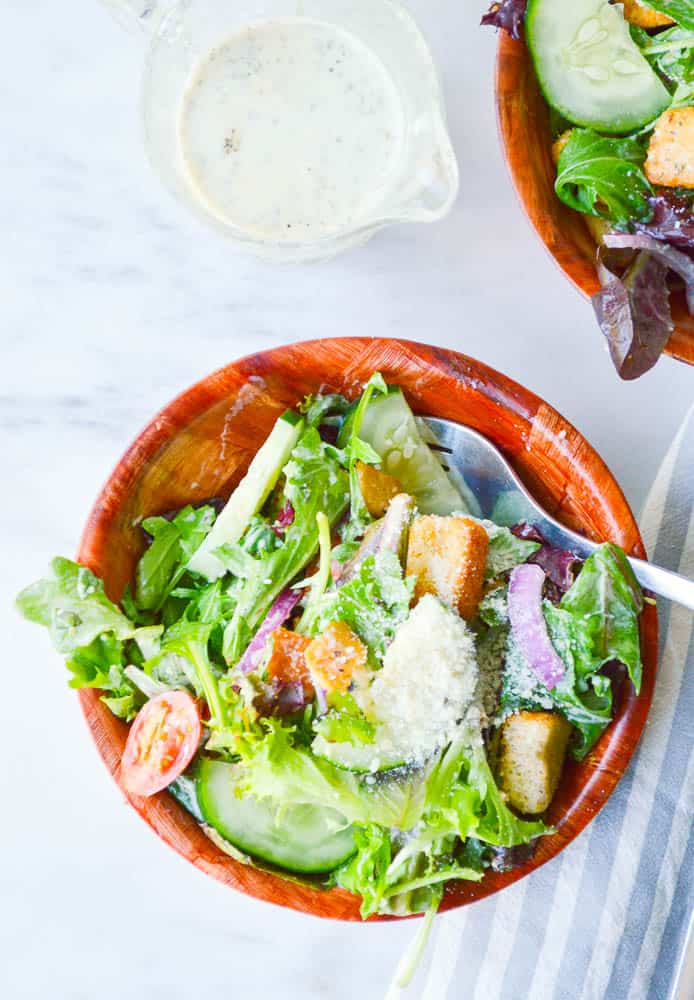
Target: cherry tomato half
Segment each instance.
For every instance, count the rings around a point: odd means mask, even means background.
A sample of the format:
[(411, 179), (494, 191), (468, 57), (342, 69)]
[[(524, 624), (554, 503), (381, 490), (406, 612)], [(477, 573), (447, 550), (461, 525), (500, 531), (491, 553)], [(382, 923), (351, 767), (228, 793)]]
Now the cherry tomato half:
[(131, 726), (121, 762), (121, 775), (126, 791), (133, 795), (150, 796), (162, 790), (181, 774), (191, 761), (200, 743), (202, 728), (198, 707), (193, 698), (185, 691), (171, 691), (159, 695), (151, 699), (142, 707)]

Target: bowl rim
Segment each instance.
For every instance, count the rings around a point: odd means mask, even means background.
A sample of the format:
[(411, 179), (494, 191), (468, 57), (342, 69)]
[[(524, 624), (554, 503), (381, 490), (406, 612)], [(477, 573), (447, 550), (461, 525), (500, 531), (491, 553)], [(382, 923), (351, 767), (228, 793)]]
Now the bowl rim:
[[(502, 28), (498, 33), (495, 68), (495, 104), (497, 129), (504, 159), (514, 190), (529, 223), (555, 264), (583, 296), (589, 299), (601, 289), (596, 267), (577, 248), (569, 237), (565, 241), (566, 253), (558, 255), (552, 245), (556, 237), (556, 230), (550, 230), (541, 199), (536, 197), (537, 186), (534, 182), (533, 175), (527, 168), (526, 146), (516, 141), (512, 127), (513, 114), (510, 107), (520, 91), (518, 84), (521, 71), (532, 61), (525, 40), (515, 40)], [(673, 332), (664, 353), (686, 364), (694, 365), (694, 320), (685, 315), (675, 315)], [(675, 305), (675, 311), (687, 313), (683, 303)], [(574, 210), (562, 205), (563, 212), (579, 215)]]
[[(602, 487), (593, 492), (609, 516), (609, 536), (632, 540), (628, 550), (644, 559), (646, 555), (637, 525), (620, 487), (597, 452), (568, 421), (538, 396), (497, 371), (461, 353), (402, 339), (351, 337), (321, 339), (291, 343), (242, 357), (200, 379), (159, 410), (125, 451), (104, 484), (86, 521), (76, 559), (99, 574), (109, 529), (116, 521), (120, 506), (145, 463), (154, 461), (162, 446), (196, 418), (232, 394), (234, 381), (266, 368), (279, 353), (294, 351), (362, 351), (380, 369), (379, 356), (402, 366), (413, 361), (430, 379), (445, 376), (452, 389), (486, 388), (489, 400), (533, 431), (535, 420), (541, 415), (580, 477), (582, 471), (598, 473)], [(110, 713), (93, 688), (78, 691), (82, 711), (100, 756), (127, 801), (162, 840), (199, 869), (245, 894), (316, 916), (360, 921), (358, 897), (339, 889), (326, 890), (301, 885), (273, 873), (244, 865), (225, 854), (207, 837), (194, 819), (166, 791), (146, 799), (127, 794), (120, 778), (120, 758), (128, 726)], [(442, 899), (440, 913), (496, 893), (554, 858), (585, 828), (612, 794), (636, 748), (650, 708), (657, 669), (658, 616), (654, 606), (647, 606), (641, 618), (641, 642), (645, 676), (639, 697), (631, 691), (619, 700), (616, 715), (589, 757), (595, 757), (596, 765), (581, 788), (580, 803), (587, 797), (590, 803), (579, 812), (575, 800), (567, 812), (556, 834), (540, 839), (534, 858), (519, 867), (504, 873), (487, 872), (480, 883), (460, 883)], [(414, 916), (375, 915), (366, 922), (410, 918)], [(438, 415), (446, 416), (448, 401), (444, 397)]]

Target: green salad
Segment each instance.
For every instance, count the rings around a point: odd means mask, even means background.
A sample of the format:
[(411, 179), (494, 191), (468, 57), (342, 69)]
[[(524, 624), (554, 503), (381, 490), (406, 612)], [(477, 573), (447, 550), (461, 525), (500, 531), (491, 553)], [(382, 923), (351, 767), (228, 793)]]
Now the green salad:
[[(694, 314), (694, 0), (573, 0), (494, 0), (482, 22), (503, 29), (518, 41), (525, 40), (540, 89), (548, 105), (557, 198), (582, 215), (596, 244), (596, 271), (602, 287), (593, 297), (593, 306), (617, 371), (625, 380), (641, 376), (656, 363), (675, 328), (674, 318)], [(529, 145), (538, 137), (528, 135)]]
[(355, 402), (334, 394), (310, 397), (280, 417), (229, 500), (146, 517), (141, 523), (143, 550), (131, 583), (114, 603), (90, 569), (63, 558), (54, 559), (51, 576), (25, 589), (16, 600), (23, 616), (48, 628), (57, 650), (65, 656), (72, 688), (96, 688), (110, 711), (131, 724), (121, 764), (121, 783), (131, 798), (169, 791), (222, 849), (243, 862), (359, 895), (362, 915), (436, 912), (448, 884), (527, 861), (536, 839), (553, 831), (545, 815), (559, 784), (565, 753), (584, 758), (611, 721), (616, 674), (626, 672), (637, 691), (642, 677), (638, 621), (643, 597), (620, 548), (605, 543), (586, 562), (548, 545), (532, 525), (503, 526), (471, 516), (460, 492), (427, 444), (402, 392), (375, 373)]

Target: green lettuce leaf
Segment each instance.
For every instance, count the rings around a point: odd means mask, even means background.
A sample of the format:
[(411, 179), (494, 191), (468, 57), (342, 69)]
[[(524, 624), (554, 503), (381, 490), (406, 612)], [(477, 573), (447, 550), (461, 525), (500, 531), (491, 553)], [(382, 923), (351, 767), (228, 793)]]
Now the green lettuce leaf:
[(577, 676), (583, 679), (611, 660), (617, 660), (625, 665), (637, 694), (640, 690), (642, 667), (638, 618), (643, 608), (642, 591), (622, 550), (613, 544), (604, 543), (586, 561), (574, 583), (561, 600), (560, 609), (572, 616), (574, 629), (580, 636), (583, 643), (576, 665)]
[(141, 610), (158, 610), (184, 574), (186, 565), (212, 527), (216, 514), (212, 507), (206, 506), (196, 509), (187, 505), (170, 520), (162, 517), (150, 517), (143, 520), (142, 526), (153, 540), (138, 562), (135, 575), (135, 602)]
[(18, 609), (24, 617), (47, 628), (56, 649), (66, 657), (66, 665), (70, 674), (69, 685), (74, 688), (96, 688), (103, 692), (101, 699), (116, 716), (127, 720), (132, 719), (145, 699), (124, 673), (126, 664), (143, 656), (140, 647), (149, 652), (157, 647), (161, 628), (157, 626), (137, 628), (105, 594), (103, 582), (85, 567), (64, 558), (56, 558), (52, 563), (53, 576), (39, 581), (20, 592), (16, 601)]
[(197, 691), (204, 695), (211, 714), (209, 725), (211, 729), (226, 733), (232, 729), (232, 711), (220, 687), (220, 678), (209, 657), (208, 644), (213, 626), (209, 623), (191, 622), (183, 619), (167, 630), (162, 642), (161, 654), (172, 654), (184, 658), (192, 665), (194, 672), (191, 678)]
[(314, 723), (313, 728), (316, 734), (321, 736), (328, 742), (347, 743), (354, 745), (373, 744), (375, 740), (376, 726), (365, 718), (352, 694), (335, 691), (327, 695), (328, 711)]
[(672, 95), (671, 108), (686, 107), (694, 104), (694, 30), (678, 26), (660, 32), (656, 35), (651, 35), (642, 29), (632, 26), (631, 30), (632, 36), (640, 47), (643, 55), (664, 79)]
[(67, 658), (66, 665), (71, 675), (69, 685), (74, 688), (97, 688), (103, 692), (101, 699), (113, 714), (128, 721), (134, 717), (145, 700), (141, 693), (125, 674), (126, 658), (124, 654), (124, 644), (111, 633), (106, 633), (99, 636), (88, 645), (74, 650), (71, 656)]
[(542, 822), (518, 819), (507, 807), (496, 785), (481, 744), (474, 746), (464, 737), (443, 752), (426, 779), (423, 799), (420, 803), (421, 813), (415, 826), (403, 835), (372, 823), (356, 831), (357, 852), (334, 876), (335, 884), (362, 895), (362, 914), (365, 918), (375, 912), (398, 913), (422, 912), (437, 906), (445, 883), (452, 879), (481, 880), (483, 870), (481, 842), (502, 847), (522, 844), (551, 831)]
[(89, 646), (97, 637), (105, 633), (112, 633), (115, 638), (122, 641), (136, 636), (137, 628), (106, 595), (103, 583), (89, 569), (65, 558), (59, 557), (51, 562), (53, 576), (39, 581), (23, 590), (16, 599), (16, 607), (25, 618), (48, 628), (55, 648), (62, 653), (69, 654), (81, 647)]
[(312, 625), (312, 635), (320, 634), (331, 621), (344, 621), (364, 641), (373, 655), (378, 659), (382, 658), (398, 627), (408, 617), (415, 579), (405, 578), (397, 555), (387, 550), (376, 555), (368, 555), (360, 565), (354, 577), (345, 585), (325, 594), (318, 606)]
[(237, 662), (277, 596), (288, 585), (316, 554), (320, 542), (316, 514), (323, 512), (331, 525), (342, 515), (349, 501), (349, 487), (347, 474), (322, 440), (317, 430), (311, 427), (302, 436), (285, 468), (284, 501), (291, 502), (294, 512), (294, 521), (287, 529), (280, 547), (250, 560), (244, 567), (244, 577), (234, 583), (233, 597), (236, 603), (234, 613), (224, 632), (223, 651), (225, 660), (232, 665)]
[(493, 777), (481, 740), (471, 741), (464, 737), (449, 746), (444, 752), (428, 781), (423, 818), (423, 828), (435, 826), (439, 835), (454, 834), (465, 840), (469, 837), (497, 846), (509, 847), (525, 843), (550, 831), (540, 820), (520, 820), (506, 805)]
[(334, 808), (341, 813), (352, 823), (365, 824), (374, 823), (401, 829), (410, 829), (421, 815), (427, 769), (413, 770), (385, 780), (362, 777), (315, 756), (303, 748), (294, 746), (292, 730), (273, 719), (266, 719), (266, 733), (262, 739), (246, 741), (240, 748), (244, 770), (242, 788), (259, 798), (268, 797), (281, 803), (303, 803)]
[(541, 547), (539, 542), (516, 537), (508, 527), (502, 527), (491, 521), (484, 520), (480, 522), (486, 530), (489, 537), (489, 542), (485, 574), (486, 579), (491, 579), (503, 573), (524, 562)]
[(652, 191), (643, 171), (646, 149), (642, 139), (635, 137), (607, 138), (588, 129), (574, 128), (557, 164), (556, 194), (566, 204), (580, 212), (606, 219), (620, 227), (626, 227), (631, 220), (648, 221), (653, 214), (648, 199)]
[(641, 590), (621, 549), (606, 542), (584, 564), (578, 576), (557, 607), (545, 600), (543, 610), (550, 638), (566, 667), (565, 674), (553, 689), (547, 689), (524, 658), (510, 635), (508, 642), (506, 663), (502, 679), (501, 698), (502, 714), (521, 709), (544, 710), (554, 707), (574, 725), (577, 737), (570, 751), (578, 760), (585, 756), (611, 721), (613, 704), (612, 689), (608, 678), (598, 672), (604, 664), (616, 660), (624, 664), (637, 692), (640, 688), (642, 669), (638, 620), (643, 602)]
[(380, 457), (370, 444), (359, 437), (361, 427), (364, 415), (374, 394), (387, 394), (388, 388), (381, 374), (377, 372), (371, 376), (349, 417), (343, 425), (339, 442), (344, 451), (344, 462), (348, 470), (350, 494), (350, 515), (342, 534), (343, 543), (349, 545), (362, 536), (373, 519), (369, 513), (362, 493), (356, 466), (358, 460), (370, 464), (379, 464)]

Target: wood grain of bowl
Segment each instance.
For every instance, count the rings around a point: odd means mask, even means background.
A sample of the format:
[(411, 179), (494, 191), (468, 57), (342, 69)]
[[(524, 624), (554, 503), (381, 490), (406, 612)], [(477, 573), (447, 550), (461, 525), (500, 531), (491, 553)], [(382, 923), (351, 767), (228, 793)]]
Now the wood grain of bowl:
[[(532, 226), (559, 267), (579, 291), (589, 298), (600, 289), (595, 263), (596, 248), (581, 215), (567, 206), (557, 198), (554, 189), (556, 170), (551, 154), (551, 137), (548, 108), (540, 91), (531, 58), (524, 42), (512, 40), (505, 31), (500, 31), (497, 51), (496, 74), (496, 101), (498, 126), (504, 154), (517, 195)], [(675, 327), (665, 353), (689, 364), (694, 364), (694, 318), (688, 312), (683, 291), (671, 295), (672, 314)]]
[[(463, 355), (410, 342), (351, 337), (296, 344), (245, 357), (212, 374), (180, 395), (157, 415), (126, 452), (105, 485), (89, 517), (77, 558), (105, 580), (108, 595), (118, 600), (143, 548), (138, 519), (215, 496), (226, 496), (237, 483), (277, 417), (307, 394), (324, 388), (354, 396), (371, 373), (379, 369), (388, 380), (402, 386), (415, 411), (465, 423), (489, 437), (505, 453), (531, 490), (552, 514), (595, 539), (612, 540), (634, 555), (645, 556), (638, 528), (622, 492), (602, 460), (574, 427), (542, 400), (508, 378)], [(628, 764), (646, 720), (656, 673), (657, 623), (655, 608), (647, 605), (641, 620), (644, 672), (643, 690), (637, 699), (629, 683), (622, 686), (614, 721), (583, 763), (568, 763), (549, 815), (557, 833), (540, 839), (534, 858), (512, 872), (486, 874), (481, 883), (458, 883), (444, 895), (442, 910), (451, 909), (495, 893), (550, 860), (580, 832), (606, 802)], [(165, 792), (148, 799), (129, 797), (130, 804), (163, 840), (202, 871), (251, 896), (322, 917), (359, 920), (359, 900), (345, 891), (300, 884), (237, 862), (215, 846), (186, 811)], [(82, 690), (79, 695), (91, 733), (103, 760), (121, 789), (120, 762), (128, 727), (112, 715), (93, 690)]]

